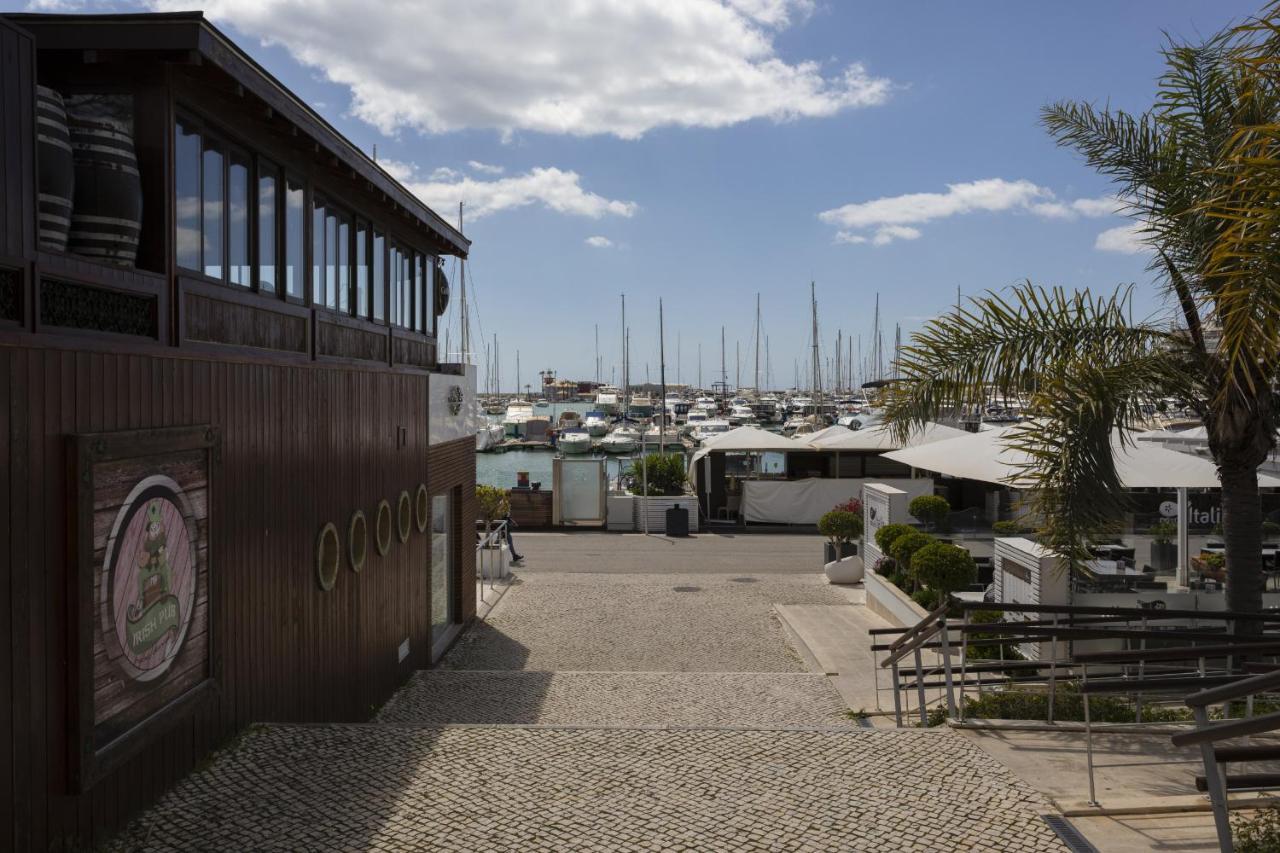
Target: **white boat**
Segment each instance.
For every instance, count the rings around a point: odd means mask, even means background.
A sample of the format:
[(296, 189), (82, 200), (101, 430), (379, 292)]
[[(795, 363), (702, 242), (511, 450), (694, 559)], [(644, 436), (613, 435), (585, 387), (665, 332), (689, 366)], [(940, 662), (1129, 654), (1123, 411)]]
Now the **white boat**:
[(558, 422), (558, 428), (563, 430), (568, 429), (574, 429), (582, 426), (581, 418), (577, 412), (571, 411), (564, 411), (559, 415)]
[(551, 404), (545, 399), (538, 399), (535, 404), (535, 408), (548, 408)]
[(734, 426), (738, 426), (748, 424), (752, 424), (756, 422), (755, 414), (750, 405), (744, 403), (733, 405), (727, 417), (728, 422)]
[(631, 427), (622, 426), (603, 438), (600, 444), (601, 449), (608, 453), (630, 453), (639, 449), (641, 444), (641, 435), (639, 431)]
[(619, 414), (619, 389), (613, 386), (601, 386), (597, 392), (595, 404), (595, 409), (607, 415)]
[(715, 418), (717, 419), (709, 419), (698, 426), (693, 432), (691, 437), (697, 442), (702, 442), (717, 435), (725, 433), (732, 429), (732, 425), (727, 420)]
[(586, 413), (585, 418), (582, 425), (591, 437), (601, 437), (607, 434), (609, 427), (609, 423), (605, 414), (600, 411), (591, 411)]
[(484, 421), (479, 425), (476, 435), (476, 451), (484, 452), (492, 449), (503, 441), (505, 434), (502, 424), (488, 421)]
[(533, 405), (524, 401), (514, 400), (508, 403), (507, 410), (502, 422), (505, 434), (510, 437), (517, 438), (523, 438), (525, 433), (525, 425), (529, 419), (533, 417)]
[(591, 452), (592, 446), (592, 438), (585, 430), (576, 429), (560, 433), (556, 444), (563, 454), (578, 454)]
[(654, 403), (652, 397), (645, 393), (633, 393), (629, 404), (627, 413), (629, 417), (645, 418), (650, 417), (654, 414)]
[(685, 434), (691, 434), (700, 426), (704, 424), (712, 418), (704, 411), (700, 410), (691, 410), (688, 414), (686, 423), (682, 425), (681, 432)]

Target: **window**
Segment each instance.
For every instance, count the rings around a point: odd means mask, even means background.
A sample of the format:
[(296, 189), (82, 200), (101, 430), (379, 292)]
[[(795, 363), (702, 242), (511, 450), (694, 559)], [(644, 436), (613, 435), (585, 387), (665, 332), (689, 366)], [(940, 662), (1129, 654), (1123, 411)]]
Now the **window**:
[(340, 214), (337, 218), (337, 235), (336, 239), (337, 253), (337, 282), (338, 310), (344, 313), (351, 313), (350, 298), (350, 250), (351, 228), (349, 217)]
[(248, 156), (233, 151), (229, 158), (228, 181), (227, 229), (228, 249), (228, 278), (231, 283), (246, 287), (251, 287), (250, 248), (250, 168)]
[(389, 311), (389, 321), (391, 325), (400, 325), (400, 278), (401, 274), (400, 249), (392, 242), (389, 252), (389, 292), (390, 296)]
[(223, 278), (224, 223), (223, 194), (224, 170), (224, 155), (216, 143), (206, 138), (203, 145), (202, 164), (202, 208), (203, 226), (202, 256), (204, 274), (214, 278)]
[(413, 278), (412, 259), (412, 254), (408, 252), (401, 252), (401, 282), (402, 296), (400, 325), (406, 328), (411, 328)]
[(277, 262), (276, 252), (277, 244), (276, 234), (278, 194), (277, 190), (278, 176), (274, 166), (260, 161), (258, 183), (258, 286), (261, 291), (273, 293), (277, 290), (276, 268)]
[(355, 309), (354, 313), (358, 316), (367, 318), (370, 314), (369, 295), (369, 284), (371, 277), (371, 272), (369, 268), (370, 256), (368, 244), (369, 236), (367, 223), (361, 220), (357, 220), (355, 234)]
[(313, 241), (312, 254), (312, 305), (325, 305), (325, 276), (324, 272), (325, 256), (325, 207), (321, 200), (316, 199), (314, 203), (312, 223), (312, 237)]
[(452, 516), (450, 495), (440, 495), (432, 497), (431, 583), (430, 593), (432, 632), (433, 639), (438, 639), (455, 621), (454, 596), (454, 578), (451, 542)]
[(420, 332), (426, 332), (425, 299), (426, 265), (424, 256), (420, 254), (415, 254), (415, 319), (414, 328)]
[(286, 182), (285, 209), (285, 242), (284, 251), (286, 292), (288, 296), (301, 300), (305, 297), (304, 282), (304, 245), (305, 241), (304, 214), (304, 189), (302, 183), (290, 177)]
[(192, 270), (199, 270), (201, 266), (200, 179), (201, 144), (200, 135), (180, 120), (176, 125), (175, 140), (175, 250), (178, 266)]
[(386, 293), (385, 258), (385, 239), (383, 235), (375, 230), (373, 238), (372, 290), (373, 298), (373, 318), (377, 321), (383, 321), (386, 317), (385, 309)]

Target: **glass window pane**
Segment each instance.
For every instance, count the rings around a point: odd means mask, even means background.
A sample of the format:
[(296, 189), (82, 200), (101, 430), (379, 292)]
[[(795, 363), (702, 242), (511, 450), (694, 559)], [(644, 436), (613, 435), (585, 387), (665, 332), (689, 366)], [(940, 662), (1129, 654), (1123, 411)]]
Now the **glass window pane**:
[(425, 318), (425, 306), (426, 302), (425, 295), (426, 269), (424, 256), (416, 253), (415, 258), (416, 265), (415, 278), (415, 329), (421, 332), (426, 331)]
[(373, 241), (373, 274), (372, 283), (373, 305), (373, 319), (380, 321), (385, 320), (385, 295), (386, 291), (385, 272), (385, 239), (383, 235), (375, 231)]
[(224, 170), (224, 156), (214, 143), (205, 140), (203, 156), (202, 196), (203, 222), (203, 270), (206, 275), (216, 278), (224, 278), (222, 259), (224, 242), (224, 196), (223, 192)]
[(337, 230), (337, 265), (338, 279), (337, 283), (338, 303), (338, 310), (344, 313), (350, 313), (350, 237), (351, 231), (349, 219), (344, 216), (339, 219)]
[(200, 204), (200, 174), (201, 140), (198, 133), (180, 121), (176, 124), (175, 141), (175, 247), (178, 266), (197, 271), (201, 269)]
[(325, 216), (325, 260), (326, 292), (325, 305), (331, 309), (337, 307), (337, 214), (330, 208)]
[(369, 313), (368, 288), (370, 279), (368, 242), (368, 231), (366, 223), (358, 220), (356, 228), (355, 268), (355, 276), (356, 292), (355, 296), (357, 316), (368, 317)]
[(401, 324), (406, 328), (412, 328), (412, 290), (413, 286), (412, 263), (412, 255), (405, 251), (401, 256), (402, 271), (401, 276), (402, 295), (401, 310)]
[(276, 232), (277, 180), (274, 168), (261, 163), (261, 172), (258, 182), (258, 284), (260, 291), (276, 293)]
[(313, 246), (312, 251), (312, 304), (322, 306), (325, 302), (325, 281), (324, 272), (325, 250), (325, 206), (317, 199), (314, 205), (312, 227)]
[(285, 261), (286, 291), (289, 296), (299, 299), (304, 298), (304, 248), (305, 240), (304, 217), (304, 189), (301, 182), (289, 178), (286, 184), (285, 234)]
[(451, 502), (448, 495), (440, 495), (432, 497), (431, 587), (430, 594), (433, 638), (440, 636), (455, 620), (453, 601), (454, 595), (454, 584), (451, 541)]
[(251, 285), (250, 260), (249, 178), (250, 172), (248, 159), (243, 155), (232, 151), (228, 175), (228, 270), (231, 283), (247, 287)]
[(389, 291), (390, 295), (389, 320), (392, 325), (400, 325), (399, 309), (400, 299), (399, 289), (400, 283), (400, 253), (398, 248), (393, 245), (390, 249), (389, 260)]

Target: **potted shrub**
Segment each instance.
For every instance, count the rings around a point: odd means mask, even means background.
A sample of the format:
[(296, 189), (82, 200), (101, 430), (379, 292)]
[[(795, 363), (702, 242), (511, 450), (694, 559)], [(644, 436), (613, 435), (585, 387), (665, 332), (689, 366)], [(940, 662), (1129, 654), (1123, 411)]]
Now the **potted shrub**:
[(1172, 571), (1177, 565), (1177, 546), (1172, 540), (1177, 533), (1177, 526), (1174, 521), (1165, 519), (1157, 522), (1150, 527), (1149, 533), (1153, 538), (1151, 548), (1150, 565), (1158, 571)]
[[(477, 509), (478, 514), (485, 526), (485, 539), (488, 540), (494, 523), (507, 517), (510, 511), (509, 493), (504, 489), (479, 483), (476, 487)], [(506, 577), (505, 565), (500, 554), (488, 553), (501, 550), (505, 544), (505, 536), (487, 544), (485, 548), (486, 554), (482, 555), (481, 564), (478, 568), (482, 577)], [(494, 565), (494, 557), (498, 557), (497, 565)]]
[(951, 511), (949, 502), (943, 497), (936, 495), (922, 495), (913, 499), (908, 506), (908, 512), (923, 523), (930, 530), (942, 529), (945, 525)]
[(636, 495), (643, 495), (647, 484), (647, 496), (680, 496), (684, 494), (687, 475), (684, 455), (673, 453), (671, 454), (650, 454), (632, 463), (627, 473), (632, 479), (631, 492)]
[(913, 527), (907, 524), (893, 523), (881, 526), (875, 533), (874, 540), (877, 547), (885, 556), (892, 556), (890, 550), (894, 541), (901, 536), (914, 531)]
[(823, 515), (818, 524), (819, 531), (829, 539), (825, 547), (827, 558), (823, 567), (830, 582), (837, 583), (855, 583), (862, 580), (864, 567), (855, 542), (862, 535), (863, 523), (861, 515), (841, 509), (835, 509)]

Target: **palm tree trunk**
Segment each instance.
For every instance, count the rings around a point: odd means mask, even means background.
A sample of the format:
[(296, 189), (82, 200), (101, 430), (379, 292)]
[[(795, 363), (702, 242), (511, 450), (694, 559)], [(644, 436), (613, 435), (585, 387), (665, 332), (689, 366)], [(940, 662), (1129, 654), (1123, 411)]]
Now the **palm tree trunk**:
[[(1262, 517), (1256, 468), (1245, 466), (1222, 466), (1220, 470), (1222, 487), (1221, 502), (1227, 572), (1227, 608), (1234, 611), (1253, 612), (1261, 611), (1264, 580), (1261, 551), (1262, 543)], [(1238, 626), (1238, 633), (1251, 633), (1260, 628), (1259, 623)]]

